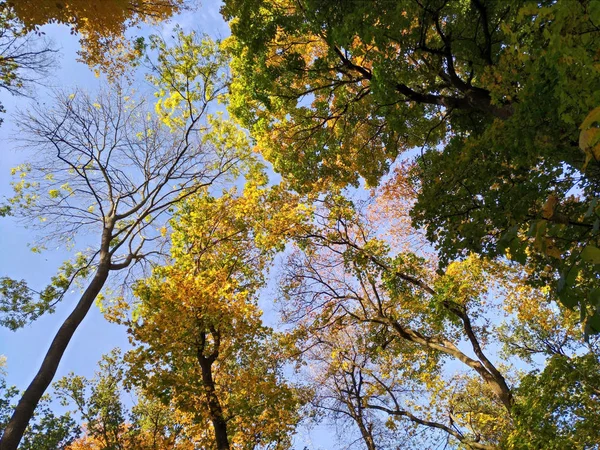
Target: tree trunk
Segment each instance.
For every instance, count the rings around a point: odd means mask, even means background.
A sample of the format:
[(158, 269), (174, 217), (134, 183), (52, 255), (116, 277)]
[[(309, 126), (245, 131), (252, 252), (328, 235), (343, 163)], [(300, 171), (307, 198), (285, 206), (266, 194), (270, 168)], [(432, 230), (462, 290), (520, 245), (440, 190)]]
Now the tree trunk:
[(355, 418), (356, 423), (357, 423), (363, 439), (368, 450), (377, 450), (374, 439), (373, 440), (372, 429), (367, 425), (362, 422), (362, 418)]
[(46, 354), (40, 368), (35, 377), (23, 394), (0, 440), (0, 450), (16, 450), (41, 398), (52, 381), (65, 350), (77, 328), (85, 317), (95, 299), (103, 287), (109, 275), (109, 263), (102, 260), (93, 278), (70, 315), (63, 323), (56, 334), (49, 349)]
[(222, 408), (218, 399), (212, 374), (212, 359), (203, 357), (202, 358), (198, 358), (201, 368), (202, 375), (211, 421), (213, 425), (217, 447), (218, 450), (229, 450), (230, 448), (227, 433), (227, 424), (223, 414)]

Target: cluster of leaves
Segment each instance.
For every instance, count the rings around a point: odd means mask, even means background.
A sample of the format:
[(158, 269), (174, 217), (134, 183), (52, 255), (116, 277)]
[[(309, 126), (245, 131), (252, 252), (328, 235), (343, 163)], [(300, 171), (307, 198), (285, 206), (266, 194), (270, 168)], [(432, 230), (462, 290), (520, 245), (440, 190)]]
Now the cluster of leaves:
[[(144, 108), (145, 100), (125, 97), (122, 90), (95, 99), (80, 92), (58, 98), (56, 108), (28, 114), (23, 141), (45, 151), (38, 160), (19, 167), (9, 210), (52, 227), (47, 237), (72, 242), (81, 230), (96, 230), (99, 246), (65, 265), (38, 303), (24, 281), (0, 279), (2, 323), (16, 329), (48, 309), (74, 281), (90, 280), (73, 314), (79, 324), (94, 300), (100, 299), (108, 319), (127, 326), (133, 348), (122, 357), (114, 353), (105, 357), (94, 379), (71, 375), (57, 384), (57, 396), (75, 406), (86, 430), (82, 439), (67, 438), (72, 422), (42, 410), (44, 417), (24, 430), (76, 327), (54, 339), (62, 345), (58, 356), (49, 351), (45, 363), (11, 418), (1, 416), (14, 449), (24, 431), (24, 445), (34, 445), (40, 431), (71, 449), (291, 448), (294, 431), (308, 409), (337, 423), (351, 424), (366, 449), (431, 447), (442, 443), (464, 449), (564, 448), (582, 450), (598, 444), (600, 350), (596, 333), (600, 331), (600, 212), (597, 202), (600, 147), (599, 7), (597, 2), (446, 0), (351, 2), (342, 8), (333, 0), (227, 0), (222, 8), (234, 35), (223, 44), (176, 29), (172, 46), (155, 36), (137, 50), (150, 50), (148, 80), (156, 88), (154, 109)], [(158, 21), (175, 12), (180, 2), (152, 3), (114, 0), (118, 19), (106, 25), (109, 3), (89, 13), (82, 1), (43, 5), (34, 14), (28, 1), (11, 6), (28, 30), (51, 20), (69, 24), (85, 38), (88, 63), (108, 44), (117, 49), (125, 27), (144, 19), (154, 5)], [(110, 274), (158, 255), (167, 236), (171, 255), (133, 286), (134, 305), (119, 297), (107, 302), (98, 297)], [(277, 255), (284, 253), (280, 304), (289, 330), (280, 334), (264, 324), (259, 304)], [(280, 185), (269, 187), (262, 165), (251, 155), (247, 133), (214, 109), (219, 101), (249, 130), (257, 149), (285, 177)], [(366, 212), (340, 188), (379, 183), (394, 163), (397, 167)], [(292, 360), (309, 385), (297, 386), (283, 375)], [(244, 189), (220, 189), (216, 182), (242, 176)], [(120, 397), (127, 389), (139, 398), (129, 412)], [(411, 235), (421, 226), (436, 252)], [(415, 146), (422, 149), (417, 157), (406, 156)]]
[(84, 435), (69, 444), (66, 448), (70, 450), (114, 449), (149, 450), (169, 449), (176, 450), (192, 450), (194, 441), (189, 434), (192, 429), (183, 425), (189, 420), (171, 405), (146, 397), (139, 391), (129, 392), (135, 400), (134, 405), (128, 408), (122, 399), (127, 390), (127, 372), (119, 350), (114, 350), (109, 354), (104, 356), (99, 364), (99, 368), (94, 377), (90, 379), (72, 374), (63, 378), (54, 384), (56, 398), (66, 407), (74, 407), (72, 414), (77, 415), (84, 424)]
[(93, 67), (107, 69), (107, 64), (113, 73), (120, 73), (139, 56), (139, 48), (125, 38), (125, 30), (141, 23), (157, 23), (167, 20), (185, 7), (184, 0), (153, 0), (149, 1), (131, 0), (112, 0), (94, 3), (84, 0), (55, 1), (51, 0), (36, 1), (30, 0), (8, 1), (1, 2), (2, 8), (12, 13), (22, 24), (26, 32), (36, 31), (42, 26), (49, 23), (58, 23), (68, 25), (73, 33), (79, 35), (81, 45), (80, 56), (82, 61)]
[[(61, 415), (56, 415), (52, 410), (50, 396), (46, 396), (38, 406), (23, 437), (20, 449), (26, 450), (55, 449), (63, 449), (78, 438), (81, 430), (69, 412)], [(18, 397), (19, 393), (18, 389), (14, 386), (8, 387), (4, 378), (3, 369), (0, 364), (0, 431), (4, 429), (12, 413), (14, 399)]]
[(579, 310), (589, 334), (600, 331), (597, 279), (599, 236), (598, 198), (597, 113), (588, 114), (600, 104), (598, 49), (600, 38), (600, 10), (598, 2), (459, 1), (451, 0), (352, 2), (341, 9), (336, 1), (226, 1), (222, 10), (233, 30), (229, 45), (235, 56), (231, 66), (236, 74), (230, 111), (251, 130), (258, 149), (298, 190), (325, 189), (330, 185), (356, 185), (361, 179), (374, 186), (404, 151), (421, 147), (412, 172), (412, 182), (419, 195), (411, 213), (415, 227), (427, 227), (427, 237), (437, 245), (442, 267), (472, 251), (488, 257), (508, 257), (523, 264), (534, 286), (549, 285), (563, 304)]
[(45, 313), (53, 313), (56, 306), (62, 299), (72, 285), (78, 286), (90, 275), (90, 263), (84, 254), (78, 253), (74, 261), (68, 260), (62, 264), (57, 275), (51, 277), (51, 283), (40, 292), (36, 291), (29, 287), (25, 280), (15, 280), (8, 277), (0, 277), (0, 324), (14, 331), (34, 321)]
[(34, 298), (34, 294), (28, 286), (25, 280), (16, 280), (6, 277), (0, 277), (0, 314), (0, 324), (14, 331), (30, 322), (35, 320), (44, 313), (53, 311), (50, 302), (55, 298), (41, 295), (38, 301)]
[(542, 371), (529, 374), (524, 377), (518, 388), (520, 402), (515, 416), (517, 423), (517, 431), (511, 437), (512, 448), (519, 449), (542, 447), (548, 449), (571, 449), (590, 448), (597, 440), (597, 430), (594, 424), (597, 419), (596, 405), (600, 398), (600, 381), (598, 369), (600, 365), (597, 354), (590, 353), (582, 356), (569, 357), (559, 354), (552, 356)]
[[(596, 372), (600, 368), (598, 338), (584, 344), (582, 331), (577, 327), (577, 315), (566, 308), (556, 308), (549, 302), (548, 294), (529, 286), (526, 275), (516, 265), (485, 260), (474, 255), (450, 264), (443, 273), (435, 273), (423, 259), (410, 252), (395, 253), (379, 236), (379, 226), (360, 215), (348, 200), (335, 195), (324, 200), (313, 225), (295, 237), (297, 248), (289, 257), (282, 280), (285, 317), (293, 328), (291, 338), (297, 347), (300, 363), (309, 363), (308, 376), (317, 391), (311, 405), (337, 423), (345, 420), (354, 425), (367, 449), (388, 448), (421, 448), (446, 442), (457, 448), (482, 449), (538, 448), (543, 441), (559, 447), (583, 449), (599, 442), (593, 432), (598, 415)], [(536, 360), (547, 363), (542, 371), (536, 370)], [(504, 356), (497, 352), (504, 345), (506, 349)]]
[[(42, 83), (54, 64), (54, 56), (56, 52), (41, 35), (39, 28), (46, 24), (53, 23), (67, 24), (71, 29), (71, 33), (79, 35), (81, 46), (79, 53), (82, 61), (89, 65), (107, 73), (110, 78), (116, 78), (130, 67), (137, 64), (143, 51), (143, 40), (130, 40), (125, 37), (125, 30), (143, 23), (158, 23), (168, 19), (186, 7), (184, 0), (139, 1), (135, 0), (114, 0), (91, 4), (88, 0), (54, 1), (4, 0), (0, 2), (0, 88), (17, 95), (25, 95), (33, 84)], [(0, 113), (5, 111), (0, 102)]]

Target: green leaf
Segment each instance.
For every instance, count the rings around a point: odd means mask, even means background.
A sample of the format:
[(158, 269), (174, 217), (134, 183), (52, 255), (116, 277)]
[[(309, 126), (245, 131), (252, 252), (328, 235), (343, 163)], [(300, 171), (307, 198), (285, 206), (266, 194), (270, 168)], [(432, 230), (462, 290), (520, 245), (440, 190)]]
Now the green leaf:
[(574, 285), (579, 271), (579, 267), (575, 266), (572, 266), (569, 270), (566, 277), (566, 285), (570, 287)]
[(596, 309), (595, 313), (588, 317), (584, 328), (584, 332), (586, 336), (586, 341), (588, 335), (591, 335), (600, 333), (600, 310)]
[(598, 198), (593, 198), (587, 211), (584, 217), (585, 218), (587, 218), (591, 217), (594, 212), (595, 209), (598, 202)]
[(557, 292), (560, 294), (562, 292), (566, 285), (566, 277), (564, 272), (562, 273), (561, 274), (559, 280), (557, 284)]
[(534, 245), (537, 250), (541, 251), (545, 251), (545, 239), (547, 224), (547, 220), (541, 220), (537, 222), (536, 229)]
[(588, 318), (588, 323), (590, 324), (590, 328), (592, 329), (595, 334), (600, 332), (600, 314), (597, 313), (592, 316)]
[(593, 263), (594, 264), (600, 264), (600, 249), (592, 245), (587, 245), (581, 253), (581, 257), (584, 261)]
[(595, 288), (590, 291), (588, 295), (589, 303), (597, 308), (600, 308), (600, 288)]
[(562, 274), (558, 283), (557, 291), (559, 298), (563, 305), (570, 309), (574, 309), (579, 303), (579, 296), (577, 291), (572, 287), (575, 285), (577, 276), (579, 272), (579, 267), (573, 266)]
[(516, 239), (519, 228), (518, 224), (517, 226), (512, 227), (502, 236), (498, 242), (498, 252), (502, 254), (504, 253), (506, 249), (510, 246), (514, 239)]

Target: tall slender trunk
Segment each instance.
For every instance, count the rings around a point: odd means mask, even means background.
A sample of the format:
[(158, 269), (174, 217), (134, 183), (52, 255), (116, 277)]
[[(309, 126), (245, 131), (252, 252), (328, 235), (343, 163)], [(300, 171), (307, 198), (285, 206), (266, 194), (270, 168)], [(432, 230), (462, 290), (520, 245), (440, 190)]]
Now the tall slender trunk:
[(202, 377), (205, 389), (205, 393), (207, 400), (211, 421), (214, 429), (216, 442), (218, 450), (229, 450), (230, 448), (227, 433), (227, 424), (224, 416), (223, 411), (216, 392), (215, 385), (212, 374), (212, 365), (213, 359), (211, 358), (202, 357), (198, 359), (201, 367)]
[(95, 299), (103, 287), (108, 277), (110, 264), (106, 257), (102, 258), (93, 278), (81, 297), (75, 308), (61, 326), (55, 336), (35, 377), (23, 394), (0, 440), (0, 450), (16, 450), (41, 398), (52, 381), (65, 350), (76, 330), (88, 312)]

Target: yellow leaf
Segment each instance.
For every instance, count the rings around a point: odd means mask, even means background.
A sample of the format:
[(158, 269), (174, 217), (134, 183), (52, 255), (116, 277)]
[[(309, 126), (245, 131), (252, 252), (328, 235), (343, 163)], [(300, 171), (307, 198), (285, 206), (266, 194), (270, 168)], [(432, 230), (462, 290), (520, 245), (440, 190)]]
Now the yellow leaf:
[(583, 122), (580, 127), (581, 130), (584, 130), (590, 127), (593, 123), (598, 122), (600, 122), (600, 107), (596, 108), (590, 112)]
[(553, 194), (551, 194), (546, 201), (542, 209), (542, 217), (548, 219), (549, 219), (554, 215), (554, 211), (558, 203), (558, 198)]
[(551, 239), (546, 239), (546, 252), (545, 250), (546, 255), (550, 256), (554, 258), (560, 259), (562, 254), (560, 250), (555, 246), (553, 240)]

